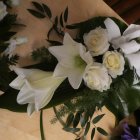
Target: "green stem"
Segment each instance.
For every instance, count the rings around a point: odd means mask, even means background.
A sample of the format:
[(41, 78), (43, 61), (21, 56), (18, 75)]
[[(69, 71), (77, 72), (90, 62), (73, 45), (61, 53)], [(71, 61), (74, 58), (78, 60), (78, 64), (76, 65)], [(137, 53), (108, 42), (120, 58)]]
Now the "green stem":
[(64, 127), (66, 126), (65, 122), (60, 118), (62, 117), (59, 117), (58, 113), (57, 115), (57, 111), (56, 107), (53, 107), (53, 110), (57, 118), (63, 127)]
[(43, 125), (43, 110), (41, 110), (40, 115), (40, 128), (41, 140), (45, 140), (44, 130)]

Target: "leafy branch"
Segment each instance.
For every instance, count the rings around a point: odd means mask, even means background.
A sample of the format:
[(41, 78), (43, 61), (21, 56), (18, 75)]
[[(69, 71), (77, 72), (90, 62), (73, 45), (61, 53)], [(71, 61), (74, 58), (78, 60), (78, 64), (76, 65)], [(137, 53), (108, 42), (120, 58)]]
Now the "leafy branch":
[[(49, 41), (49, 38), (52, 31), (54, 31), (59, 35), (57, 36), (62, 36), (62, 37), (64, 36), (64, 32), (68, 18), (68, 7), (66, 8), (64, 12), (62, 12), (60, 16), (56, 16), (53, 22), (52, 17), (52, 12), (48, 5), (47, 5), (43, 3), (40, 4), (40, 3), (33, 1), (32, 3), (35, 8), (35, 10), (33, 9), (27, 9), (31, 14), (37, 18), (43, 19), (45, 18), (50, 19), (48, 20), (52, 23), (52, 27), (49, 30), (47, 36)], [(60, 28), (59, 26), (60, 24)]]

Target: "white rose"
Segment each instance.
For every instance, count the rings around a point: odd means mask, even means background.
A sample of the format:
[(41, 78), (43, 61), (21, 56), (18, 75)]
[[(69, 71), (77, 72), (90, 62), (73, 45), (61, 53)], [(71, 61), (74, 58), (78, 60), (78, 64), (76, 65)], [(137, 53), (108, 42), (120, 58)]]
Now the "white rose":
[(102, 64), (98, 63), (94, 63), (94, 65), (93, 65), (88, 68), (87, 69), (85, 73), (83, 78), (86, 84), (89, 88), (93, 90), (97, 90), (101, 92), (110, 88), (110, 84), (112, 83), (112, 79), (111, 78), (108, 74), (107, 70)]
[(84, 35), (84, 42), (86, 45), (88, 49), (91, 53), (93, 56), (97, 56), (102, 54), (106, 52), (108, 50), (109, 46), (107, 31), (107, 30), (100, 27), (95, 28), (97, 29), (92, 30), (88, 33)]
[(103, 63), (108, 70), (109, 74), (114, 78), (118, 77), (116, 76), (118, 75), (122, 75), (123, 73), (125, 62), (124, 58), (119, 52), (115, 51), (108, 51), (104, 54), (103, 59)]
[(6, 11), (7, 9), (6, 5), (1, 1), (0, 2), (0, 21), (9, 13)]

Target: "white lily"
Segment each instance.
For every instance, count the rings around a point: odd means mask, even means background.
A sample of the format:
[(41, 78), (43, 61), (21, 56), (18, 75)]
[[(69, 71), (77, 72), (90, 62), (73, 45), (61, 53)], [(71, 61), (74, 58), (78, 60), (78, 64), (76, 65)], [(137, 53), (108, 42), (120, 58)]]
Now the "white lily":
[(57, 66), (56, 67), (54, 72), (54, 76), (61, 77), (68, 77), (68, 79), (71, 85), (74, 89), (78, 89), (82, 81), (82, 80), (86, 67), (92, 64), (93, 63), (93, 59), (89, 51), (87, 53), (85, 46), (84, 46), (80, 43), (77, 42), (72, 39), (68, 33), (66, 33), (64, 37), (63, 44), (62, 46), (55, 46), (49, 47), (49, 51), (57, 58), (58, 62)]
[(27, 111), (30, 116), (34, 111), (37, 111), (45, 106), (49, 103), (53, 96), (55, 91), (58, 87), (64, 80), (66, 78), (60, 78), (51, 76), (54, 74), (51, 72), (46, 72), (41, 70), (35, 69), (28, 69), (18, 68), (14, 68), (14, 70), (18, 76), (17, 78), (10, 83), (10, 86), (15, 89), (20, 90), (20, 91), (17, 97), (17, 102), (20, 104), (28, 104), (28, 106)]
[[(130, 68), (134, 68), (133, 67), (136, 69), (136, 73), (137, 73), (139, 77), (140, 75), (140, 62), (139, 64), (140, 56), (140, 44), (138, 43), (134, 40), (133, 39), (140, 37), (140, 25), (136, 25), (132, 24), (124, 31), (122, 35), (121, 36), (120, 30), (116, 23), (112, 20), (109, 18), (107, 18), (104, 22), (108, 32), (109, 40), (113, 45), (115, 49), (119, 48), (121, 49), (125, 56), (128, 60), (130, 65)], [(136, 81), (136, 80), (137, 79), (133, 80)]]
[(0, 90), (0, 97), (3, 93), (4, 95), (4, 92)]
[(114, 49), (116, 49), (120, 48), (124, 54), (129, 54), (137, 52), (139, 49), (140, 51), (140, 44), (138, 43), (134, 40), (133, 39), (140, 37), (140, 25), (136, 25), (132, 24), (128, 26), (128, 28), (124, 31), (122, 35), (121, 34), (120, 30), (118, 26), (112, 19), (108, 18), (104, 21), (107, 31), (108, 31), (108, 35), (109, 41), (113, 45)]

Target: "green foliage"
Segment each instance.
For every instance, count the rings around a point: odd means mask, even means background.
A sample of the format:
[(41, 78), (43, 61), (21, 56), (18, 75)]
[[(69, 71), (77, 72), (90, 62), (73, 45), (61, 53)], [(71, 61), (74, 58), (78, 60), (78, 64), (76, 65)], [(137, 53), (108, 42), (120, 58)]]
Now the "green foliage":
[(41, 4), (37, 2), (33, 1), (32, 3), (33, 5), (36, 9), (37, 10), (31, 9), (27, 9), (31, 14), (37, 18), (44, 18), (48, 17), (50, 19), (52, 16), (51, 10), (50, 9), (47, 5), (43, 3)]
[(11, 29), (14, 25), (16, 23), (16, 19), (17, 17), (18, 16), (14, 15), (7, 14), (4, 19), (0, 21), (0, 42), (4, 42), (9, 40), (12, 36), (16, 34), (16, 32), (12, 32)]
[(73, 126), (75, 129), (78, 125), (80, 121), (81, 113), (79, 110), (75, 115), (74, 118), (73, 122)]
[(53, 71), (57, 63), (57, 61), (55, 57), (48, 51), (48, 48), (43, 47), (38, 49), (37, 49), (33, 51), (31, 57), (32, 55), (33, 60), (41, 62), (44, 62), (45, 64), (45, 68), (47, 66), (49, 68), (49, 72), (50, 70)]
[(95, 128), (93, 128), (91, 134), (91, 140), (93, 140), (95, 133)]
[[(83, 22), (77, 23), (71, 25), (67, 25), (66, 28), (71, 29), (79, 29), (78, 35), (77, 35), (79, 38), (82, 43), (83, 41), (83, 36), (84, 34), (89, 32), (91, 30), (96, 28), (97, 27), (102, 26), (100, 27), (105, 28), (104, 21), (106, 18), (107, 17), (95, 17), (88, 20)], [(122, 22), (119, 20), (113, 17), (109, 17), (120, 27), (121, 34), (127, 27), (127, 25), (123, 22)]]
[(86, 136), (90, 128), (90, 122), (87, 122), (85, 129), (84, 136)]
[(9, 84), (13, 78), (13, 74), (11, 72), (9, 68), (10, 65), (15, 65), (17, 63), (18, 57), (17, 55), (16, 57), (16, 55), (9, 58), (9, 55), (2, 55), (0, 58), (0, 86), (1, 90), (5, 91), (8, 87), (9, 85)]
[(34, 16), (38, 18), (45, 18), (45, 15), (38, 11), (32, 9), (28, 9), (29, 12)]
[(74, 114), (72, 113), (70, 113), (67, 118), (66, 122), (66, 126), (69, 127), (72, 123), (74, 119)]
[(93, 125), (94, 124), (95, 124), (99, 122), (101, 120), (105, 114), (102, 114), (97, 116), (92, 120)]
[(109, 135), (108, 134), (105, 130), (100, 127), (97, 127), (97, 131), (101, 134), (105, 136)]
[[(35, 9), (27, 9), (29, 12), (31, 14), (37, 18), (48, 18), (52, 24), (52, 26), (49, 30), (47, 36), (49, 41), (50, 35), (53, 32), (51, 31), (55, 31), (56, 32), (58, 36), (62, 37), (64, 36), (64, 32), (68, 18), (68, 7), (63, 11), (65, 12), (61, 12), (60, 16), (56, 16), (54, 22), (52, 19), (52, 12), (48, 5), (47, 5), (43, 3), (40, 4), (40, 3), (33, 1), (32, 3)], [(59, 23), (58, 21), (59, 18)]]
[[(70, 113), (70, 110), (65, 106), (63, 105), (62, 104), (56, 112), (56, 116), (51, 120), (51, 124), (52, 124), (56, 123), (59, 119), (60, 117), (62, 119), (64, 117), (69, 113)], [(67, 123), (66, 122), (66, 124), (67, 124)]]
[(45, 140), (45, 137), (43, 124), (43, 110), (41, 110), (40, 115), (40, 128), (41, 140)]

